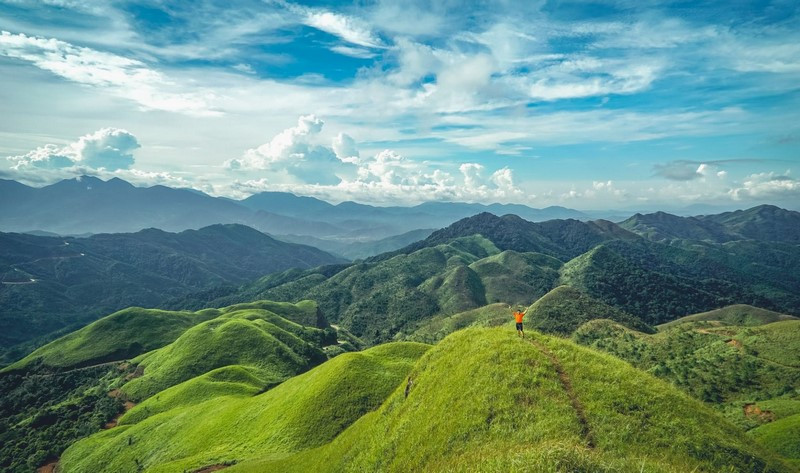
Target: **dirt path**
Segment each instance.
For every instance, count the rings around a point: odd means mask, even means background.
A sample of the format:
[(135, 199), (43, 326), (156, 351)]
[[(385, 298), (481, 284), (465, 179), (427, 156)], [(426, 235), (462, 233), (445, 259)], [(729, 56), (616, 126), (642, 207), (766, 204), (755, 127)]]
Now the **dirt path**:
[(586, 416), (584, 408), (574, 391), (569, 376), (565, 371), (557, 356), (539, 341), (531, 339), (527, 339), (530, 343), (545, 355), (550, 361), (554, 367), (564, 390), (568, 396), (581, 426), (581, 434), (585, 441), (588, 448), (595, 448), (592, 431)]
[(53, 473), (55, 472), (58, 465), (59, 461), (58, 459), (55, 459), (37, 468), (36, 473)]
[[(115, 416), (112, 420), (108, 422), (104, 425), (103, 429), (106, 430), (113, 428), (117, 426), (120, 418), (131, 409), (137, 405), (128, 399), (123, 402), (124, 411), (120, 413)], [(107, 396), (118, 399), (122, 397), (122, 393), (119, 389), (115, 389), (109, 392)]]

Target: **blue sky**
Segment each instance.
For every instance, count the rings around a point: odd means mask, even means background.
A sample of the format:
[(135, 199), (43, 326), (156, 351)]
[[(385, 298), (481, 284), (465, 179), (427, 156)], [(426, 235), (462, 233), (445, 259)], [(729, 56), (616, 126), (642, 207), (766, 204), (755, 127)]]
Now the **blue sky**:
[(621, 208), (668, 209), (700, 204), (742, 208), (762, 202), (800, 208), (800, 5), (795, 1), (755, 2), (674, 2), (621, 0), (613, 2), (311, 2), (265, 1), (105, 2), (81, 0), (0, 0), (0, 157), (0, 177), (40, 185), (76, 175), (117, 176), (140, 185), (167, 184), (238, 198), (264, 190), (289, 191), (335, 201), (350, 200), (383, 205), (439, 200), (524, 203), (536, 207), (560, 205), (583, 209)]

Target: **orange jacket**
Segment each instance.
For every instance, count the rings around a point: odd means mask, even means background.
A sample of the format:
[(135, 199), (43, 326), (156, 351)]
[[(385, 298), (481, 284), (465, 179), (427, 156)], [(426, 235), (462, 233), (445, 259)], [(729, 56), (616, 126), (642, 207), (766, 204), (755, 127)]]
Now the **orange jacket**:
[(522, 323), (524, 315), (525, 315), (523, 312), (519, 311), (515, 311), (514, 314), (514, 318), (515, 316), (516, 323)]

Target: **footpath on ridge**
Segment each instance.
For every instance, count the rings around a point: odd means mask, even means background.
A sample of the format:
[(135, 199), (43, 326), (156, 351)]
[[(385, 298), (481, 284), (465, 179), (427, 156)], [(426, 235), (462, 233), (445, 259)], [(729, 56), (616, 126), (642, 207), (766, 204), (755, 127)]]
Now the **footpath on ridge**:
[(588, 448), (595, 448), (592, 431), (586, 416), (584, 408), (574, 391), (569, 375), (565, 371), (558, 357), (542, 343), (529, 337), (527, 340), (536, 348), (544, 354), (550, 361), (555, 369), (564, 390), (568, 396), (581, 426), (581, 434), (585, 441)]

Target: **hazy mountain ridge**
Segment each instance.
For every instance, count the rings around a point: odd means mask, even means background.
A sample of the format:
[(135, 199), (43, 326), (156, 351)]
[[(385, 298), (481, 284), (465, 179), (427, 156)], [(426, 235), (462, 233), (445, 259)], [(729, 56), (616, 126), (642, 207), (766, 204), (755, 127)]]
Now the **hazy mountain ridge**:
[(381, 239), (424, 228), (440, 228), (460, 219), (485, 211), (500, 213), (515, 213), (533, 220), (545, 220), (555, 218), (589, 218), (581, 212), (561, 207), (537, 209), (515, 204), (494, 204), (490, 205), (443, 202), (433, 202), (410, 207), (379, 207), (351, 202), (343, 202), (335, 205), (318, 199), (281, 192), (263, 192), (239, 201), (226, 198), (216, 198), (195, 190), (170, 188), (165, 186), (137, 187), (116, 177), (107, 181), (90, 176), (82, 176), (39, 188), (30, 187), (14, 181), (0, 179), (0, 230), (17, 232), (46, 231), (63, 235), (97, 233), (133, 232), (152, 227), (168, 231), (195, 229), (219, 223), (240, 223), (274, 235), (304, 235), (346, 242), (355, 242)]

